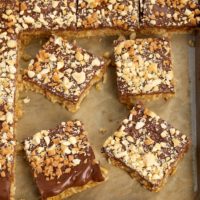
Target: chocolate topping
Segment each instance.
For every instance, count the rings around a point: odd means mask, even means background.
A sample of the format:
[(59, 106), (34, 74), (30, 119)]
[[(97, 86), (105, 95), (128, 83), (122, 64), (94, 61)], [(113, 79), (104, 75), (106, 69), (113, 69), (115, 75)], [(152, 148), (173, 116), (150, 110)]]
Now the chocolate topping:
[(29, 162), (32, 168), (36, 183), (43, 199), (49, 197), (54, 196), (69, 188), (78, 186), (82, 186), (86, 184), (91, 181), (96, 182), (100, 182), (104, 180), (100, 169), (99, 164), (96, 163), (94, 154), (92, 149), (89, 144), (87, 139), (86, 134), (80, 121), (70, 121), (66, 123), (63, 122), (61, 125), (54, 129), (40, 132), (34, 135), (33, 138), (28, 138), (25, 142), (25, 149), (27, 156)]
[(43, 175), (39, 175), (36, 179), (36, 183), (41, 195), (44, 199), (48, 197), (55, 196), (70, 187), (82, 186), (86, 184), (90, 181), (100, 182), (104, 180), (103, 176), (102, 175), (98, 164), (90, 163), (91, 161), (86, 164), (83, 164), (77, 167), (73, 168), (70, 172), (70, 173), (62, 175), (59, 179), (52, 180), (46, 181), (46, 179)]

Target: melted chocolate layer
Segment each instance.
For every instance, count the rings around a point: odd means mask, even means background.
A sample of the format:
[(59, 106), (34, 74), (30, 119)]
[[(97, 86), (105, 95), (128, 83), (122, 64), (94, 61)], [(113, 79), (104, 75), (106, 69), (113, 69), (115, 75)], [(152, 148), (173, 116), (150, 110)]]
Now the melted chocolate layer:
[(100, 168), (98, 164), (93, 164), (91, 159), (91, 161), (86, 164), (78, 165), (79, 166), (73, 168), (70, 173), (66, 174), (64, 174), (58, 179), (47, 181), (44, 175), (40, 174), (36, 179), (36, 183), (39, 189), (41, 195), (43, 199), (45, 199), (49, 197), (55, 196), (67, 189), (71, 187), (73, 187), (82, 186), (86, 184), (90, 181), (100, 182), (104, 180), (104, 179), (101, 173)]

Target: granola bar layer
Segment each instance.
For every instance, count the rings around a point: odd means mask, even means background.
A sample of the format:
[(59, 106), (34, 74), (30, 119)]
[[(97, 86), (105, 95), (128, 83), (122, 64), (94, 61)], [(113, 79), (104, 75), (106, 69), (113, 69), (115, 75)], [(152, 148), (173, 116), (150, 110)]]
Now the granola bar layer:
[(20, 0), (20, 8), (19, 23), (24, 31), (25, 30), (29, 32), (31, 30), (35, 32), (62, 30), (74, 30), (76, 27), (76, 0), (62, 0), (58, 1), (46, 0), (41, 1), (39, 0)]
[(147, 100), (161, 97), (168, 98), (174, 94), (174, 86), (172, 66), (170, 42), (166, 39), (156, 38), (144, 38), (146, 39), (124, 40), (126, 41), (117, 42), (114, 49), (115, 62), (117, 69), (117, 83), (119, 96), (122, 103), (131, 104), (133, 103), (135, 99), (140, 99)]
[(4, 200), (12, 199), (14, 196), (15, 189), (14, 184), (14, 153), (15, 145), (14, 124), (14, 111), (15, 85), (15, 81), (11, 80), (8, 78), (0, 78), (0, 199)]
[(63, 122), (58, 126), (54, 129), (48, 130), (43, 130), (37, 133), (31, 138), (26, 139), (24, 143), (24, 147), (28, 161), (32, 169), (34, 176), (34, 178), (42, 198), (43, 199), (58, 199), (65, 198), (74, 194), (82, 191), (86, 189), (94, 186), (101, 182), (105, 179), (104, 174), (105, 170), (101, 171), (99, 164), (95, 160), (95, 156), (93, 151), (89, 143), (87, 138), (87, 134), (81, 122), (77, 120), (72, 121)]
[(36, 59), (31, 61), (28, 67), (25, 71), (23, 78), (25, 81), (25, 87), (36, 91), (42, 93), (53, 102), (57, 102), (61, 104), (70, 111), (75, 112), (80, 106), (80, 104), (83, 99), (88, 93), (90, 88), (97, 82), (101, 80), (108, 64), (104, 59), (95, 56), (85, 50), (67, 42), (60, 37), (54, 36), (45, 44), (38, 54)]
[[(87, 30), (96, 29), (94, 30), (99, 30), (102, 35), (112, 35), (116, 33), (119, 33), (119, 29), (121, 31), (132, 31), (138, 28), (139, 22), (139, 1), (137, 0), (131, 1), (133, 0), (124, 1), (126, 0), (103, 0), (99, 1), (91, 0), (79, 0), (78, 2), (77, 21), (77, 26), (78, 30), (82, 30), (84, 36), (84, 32), (87, 33)], [(94, 32), (94, 34), (99, 34), (95, 32)]]
[(141, 26), (144, 28), (161, 28), (178, 30), (183, 30), (186, 28), (196, 27), (198, 23), (199, 25), (200, 19), (200, 6), (197, 0), (166, 0), (168, 1), (160, 0), (144, 0), (142, 1), (141, 10)]
[(142, 104), (135, 104), (128, 118), (124, 119), (119, 129), (115, 132), (113, 136), (109, 137), (104, 144), (103, 151), (113, 164), (126, 170), (133, 177), (142, 185), (147, 189), (151, 191), (159, 191), (164, 184), (167, 180), (168, 176), (172, 174), (175, 170), (179, 161), (184, 155), (189, 148), (190, 140), (186, 135), (181, 134), (179, 130), (176, 129), (150, 110), (144, 108)]

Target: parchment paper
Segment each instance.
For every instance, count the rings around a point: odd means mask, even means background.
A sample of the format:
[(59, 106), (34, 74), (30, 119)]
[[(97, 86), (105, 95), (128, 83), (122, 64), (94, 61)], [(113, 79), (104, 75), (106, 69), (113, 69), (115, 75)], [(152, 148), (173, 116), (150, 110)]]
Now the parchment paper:
[[(127, 107), (119, 103), (116, 92), (116, 84), (115, 69), (111, 67), (108, 71), (107, 80), (105, 84), (101, 84), (102, 90), (99, 91), (94, 87), (81, 105), (81, 109), (77, 113), (73, 114), (62, 108), (60, 105), (51, 103), (41, 95), (31, 92), (22, 92), (21, 98), (28, 96), (32, 101), (28, 104), (24, 104), (24, 115), (17, 125), (17, 140), (21, 141), (28, 136), (31, 136), (39, 130), (53, 128), (62, 121), (73, 119), (79, 119), (83, 121), (89, 134), (89, 138), (97, 157), (100, 161), (102, 165), (108, 169), (109, 180), (94, 188), (70, 197), (69, 200), (147, 200), (188, 200), (193, 199), (192, 163), (191, 149), (180, 164), (175, 175), (169, 178), (168, 182), (162, 190), (158, 193), (152, 193), (143, 188), (124, 171), (113, 166), (107, 163), (100, 150), (104, 142), (118, 127), (121, 120), (127, 116), (128, 112)], [(188, 35), (174, 35), (172, 38), (172, 51), (176, 82), (176, 96), (167, 102), (162, 100), (146, 103), (147, 107), (159, 114), (163, 118), (171, 123), (177, 128), (186, 134), (190, 136), (190, 105), (189, 98), (188, 59)], [(17, 155), (16, 172), (16, 199), (20, 200), (24, 199), (29, 200), (39, 199), (39, 195), (32, 178), (29, 167), (25, 161), (23, 152)], [(112, 52), (112, 44), (113, 38), (92, 38), (88, 39), (82, 39), (77, 43), (81, 46), (98, 55), (102, 55), (106, 51)], [(34, 40), (25, 50), (28, 54), (34, 57), (40, 46), (45, 41)], [(106, 128), (106, 133), (103, 134), (98, 131), (102, 128)], [(22, 61), (20, 68), (28, 64)]]

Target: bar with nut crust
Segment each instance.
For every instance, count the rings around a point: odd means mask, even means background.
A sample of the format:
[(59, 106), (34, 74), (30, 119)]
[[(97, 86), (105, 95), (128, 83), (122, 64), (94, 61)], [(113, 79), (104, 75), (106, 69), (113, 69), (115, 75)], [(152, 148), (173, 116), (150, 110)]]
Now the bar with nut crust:
[(105, 169), (101, 168), (95, 159), (94, 153), (89, 143), (87, 138), (87, 134), (81, 122), (77, 120), (72, 121), (63, 122), (54, 129), (47, 130), (43, 130), (37, 133), (32, 137), (25, 140), (24, 145), (24, 149), (26, 153), (27, 159), (32, 170), (36, 184), (41, 195), (42, 199), (52, 200), (56, 200), (63, 199), (67, 197), (75, 194), (82, 191), (95, 186), (101, 182), (105, 181)]
[(146, 100), (153, 99), (161, 97), (163, 98), (167, 98), (171, 97), (175, 93), (174, 89), (174, 85), (170, 43), (168, 39), (163, 38), (145, 38), (143, 39), (127, 40), (116, 42), (114, 50), (116, 69), (117, 67), (117, 84), (120, 101), (127, 104), (131, 104), (137, 99)]
[(137, 0), (131, 1), (133, 0), (103, 0), (99, 1), (91, 0), (78, 0), (77, 21), (77, 29), (81, 31), (80, 34), (84, 36), (87, 35), (113, 35), (132, 31), (138, 28), (139, 24), (139, 1)]
[(25, 30), (26, 34), (31, 34), (38, 35), (52, 31), (64, 31), (75, 30), (76, 26), (76, 0), (62, 0), (58, 1), (46, 0), (41, 1), (39, 0), (20, 0), (20, 7), (19, 22), (24, 32)]
[(84, 98), (89, 92), (90, 88), (96, 83), (101, 80), (105, 72), (106, 68), (108, 64), (104, 59), (95, 56), (83, 49), (75, 45), (68, 42), (60, 37), (53, 36), (43, 47), (38, 54), (36, 59), (31, 61), (28, 67), (25, 71), (23, 78), (25, 82), (25, 88), (26, 88), (39, 92), (43, 94), (53, 102), (57, 102), (61, 104), (70, 111), (74, 112), (79, 109), (81, 103)]
[(151, 28), (157, 30), (159, 30), (155, 28), (161, 28), (170, 30), (189, 30), (193, 27), (196, 27), (200, 22), (200, 6), (197, 0), (169, 0), (165, 1), (163, 0), (143, 0), (141, 4), (141, 26), (144, 30), (145, 29)]
[(166, 182), (168, 178), (175, 170), (179, 162), (189, 148), (190, 140), (187, 136), (183, 134), (153, 112), (147, 109), (141, 104), (136, 104), (131, 111), (129, 117), (123, 120), (119, 129), (112, 136), (107, 139), (103, 146), (103, 151), (112, 164), (125, 170), (143, 186), (150, 191), (159, 191)]
[(8, 78), (0, 78), (0, 199), (10, 199), (14, 198), (15, 189), (14, 182), (14, 150), (15, 150), (14, 119), (15, 105), (14, 107), (15, 101), (15, 81)]

